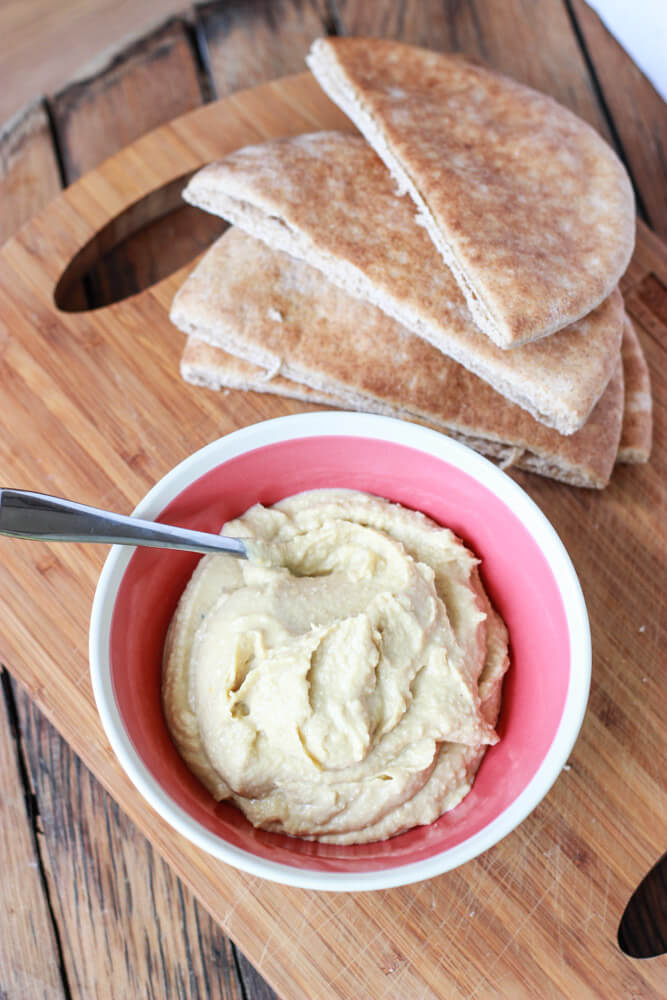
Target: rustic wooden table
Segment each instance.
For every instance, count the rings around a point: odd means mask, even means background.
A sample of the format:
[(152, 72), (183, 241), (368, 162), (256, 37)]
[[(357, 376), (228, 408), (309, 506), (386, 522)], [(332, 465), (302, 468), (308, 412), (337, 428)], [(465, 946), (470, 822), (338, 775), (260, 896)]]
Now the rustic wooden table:
[[(667, 239), (667, 188), (663, 162), (667, 130), (665, 105), (582, 0), (492, 0), (462, 4), (453, 0), (225, 0), (197, 5), (133, 45), (92, 77), (35, 102), (0, 135), (0, 244), (62, 188), (143, 133), (214, 98), (302, 69), (309, 42), (322, 33), (380, 35), (467, 54), (553, 95), (593, 124), (623, 156), (634, 182), (640, 216), (662, 237)], [(0, 998), (179, 997), (269, 998), (273, 991), (114, 802), (12, 678), (12, 663), (7, 661), (1, 674), (7, 725), (0, 719), (0, 836), (5, 847), (0, 916)], [(89, 307), (148, 284), (175, 264), (165, 249), (164, 231), (158, 224), (131, 246), (111, 256), (79, 292)], [(665, 965), (644, 975), (628, 970), (626, 982), (610, 985), (610, 995), (659, 996)], [(211, 229), (182, 217), (178, 253), (194, 254), (211, 238)], [(518, 992), (493, 992), (481, 982), (474, 996), (519, 996)], [(443, 973), (441, 996), (462, 995)], [(280, 992), (289, 998), (288, 976), (281, 978)], [(604, 704), (596, 708), (604, 723)], [(387, 975), (396, 970), (388, 958)]]

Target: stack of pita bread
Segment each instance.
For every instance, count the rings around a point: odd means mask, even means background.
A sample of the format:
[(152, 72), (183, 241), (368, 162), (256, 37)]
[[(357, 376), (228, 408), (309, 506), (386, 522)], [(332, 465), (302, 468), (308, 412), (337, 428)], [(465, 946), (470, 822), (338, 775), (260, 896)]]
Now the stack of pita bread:
[(233, 223), (211, 248), (174, 298), (170, 319), (189, 336), (181, 366), (183, 377), (197, 384), (278, 393), (318, 403), (388, 414), (428, 424), (468, 443), (487, 456), (577, 485), (604, 487), (616, 461), (646, 462), (651, 442), (651, 399), (647, 367), (617, 286), (633, 251), (635, 224), (633, 192), (622, 164), (593, 129), (549, 98), (462, 59), (388, 41), (350, 38), (316, 40), (307, 61), (320, 84), (363, 134), (318, 132), (244, 148), (196, 173), (183, 193), (186, 200)]

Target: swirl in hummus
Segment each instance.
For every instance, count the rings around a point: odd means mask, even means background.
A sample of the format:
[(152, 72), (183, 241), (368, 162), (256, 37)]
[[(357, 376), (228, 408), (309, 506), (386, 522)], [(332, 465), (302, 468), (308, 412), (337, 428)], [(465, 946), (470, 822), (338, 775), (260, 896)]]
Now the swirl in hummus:
[(184, 760), (217, 799), (231, 799), (256, 827), (334, 843), (357, 843), (384, 839), (417, 825), (428, 823), (458, 804), (469, 791), (487, 746), (495, 743), (502, 679), (508, 665), (507, 631), (481, 585), (476, 559), (455, 535), (423, 515), (368, 494), (338, 489), (301, 493), (268, 508), (258, 505), (224, 527), (224, 533), (252, 540), (274, 558), (243, 561), (219, 554), (202, 558), (179, 603), (166, 642), (162, 697), (170, 732)]

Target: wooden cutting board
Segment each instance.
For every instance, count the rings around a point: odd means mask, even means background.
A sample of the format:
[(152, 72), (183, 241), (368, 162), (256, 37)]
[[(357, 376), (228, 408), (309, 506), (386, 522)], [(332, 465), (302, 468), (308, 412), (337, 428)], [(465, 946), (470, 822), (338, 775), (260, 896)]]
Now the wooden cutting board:
[[(4, 599), (0, 655), (90, 768), (281, 995), (290, 998), (568, 997), (663, 996), (665, 989), (665, 959), (634, 963), (616, 944), (618, 922), (631, 891), (665, 848), (661, 818), (665, 816), (663, 707), (665, 558), (667, 249), (641, 225), (636, 252), (622, 286), (649, 361), (655, 398), (655, 447), (648, 467), (619, 467), (604, 493), (574, 489), (524, 474), (514, 474), (558, 529), (579, 573), (591, 616), (594, 648), (593, 681), (589, 711), (570, 763), (548, 796), (520, 828), (484, 856), (455, 871), (416, 886), (378, 893), (316, 894), (265, 883), (216, 862), (173, 833), (146, 805), (119, 768), (99, 724), (88, 676), (86, 625), (104, 549), (0, 540), (0, 582)], [(186, 386), (177, 373), (183, 337), (166, 320), (170, 299), (187, 270), (183, 268), (132, 298), (92, 312), (65, 311), (54, 303), (77, 306), (76, 281), (122, 237), (173, 206), (183, 175), (239, 146), (266, 138), (349, 124), (306, 74), (282, 80), (194, 111), (148, 135), (83, 178), (36, 216), (0, 254), (0, 378), (5, 432), (0, 443), (3, 483), (66, 496), (128, 512), (158, 478), (189, 453), (223, 433), (267, 417), (313, 409), (292, 401), (244, 393), (219, 394)], [(175, 223), (173, 241), (186, 238)]]

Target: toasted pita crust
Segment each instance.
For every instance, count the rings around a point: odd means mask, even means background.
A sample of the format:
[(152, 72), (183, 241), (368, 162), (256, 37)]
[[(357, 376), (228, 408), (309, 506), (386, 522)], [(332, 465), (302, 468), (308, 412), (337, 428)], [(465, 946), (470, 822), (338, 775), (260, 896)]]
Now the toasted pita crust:
[(411, 200), (397, 197), (390, 177), (375, 153), (361, 137), (333, 132), (323, 132), (275, 141), (237, 151), (218, 164), (210, 164), (192, 178), (184, 192), (185, 200), (222, 216), (276, 248), (307, 261), (349, 293), (370, 302), (470, 370), (542, 422), (567, 435), (583, 425), (611, 377), (620, 348), (624, 305), (617, 289), (594, 312), (554, 337), (505, 352), (477, 330), (451, 272), (444, 266), (423, 227), (416, 225)]
[[(557, 455), (540, 455), (520, 446), (514, 446), (471, 434), (465, 434), (434, 415), (429, 418), (420, 417), (403, 408), (366, 396), (349, 392), (344, 397), (277, 375), (272, 376), (265, 370), (191, 335), (187, 338), (181, 361), (181, 372), (184, 379), (192, 384), (214, 390), (230, 389), (275, 394), (314, 404), (381, 414), (422, 424), (443, 432), (476, 450), (486, 457), (498, 461), (503, 468), (518, 467), (574, 486), (597, 488), (603, 488), (607, 482), (590, 464), (590, 456), (566, 460)], [(598, 406), (610, 405), (604, 400), (608, 392), (610, 397), (623, 387), (613, 379)], [(636, 461), (618, 454), (617, 461)]]
[(652, 401), (649, 369), (638, 338), (630, 319), (626, 313), (621, 353), (624, 371), (625, 389), (625, 402), (621, 436), (617, 460), (626, 463), (646, 463), (650, 456), (652, 441)]
[(458, 281), (477, 325), (496, 343), (505, 347), (533, 341), (559, 330), (592, 311), (611, 293), (631, 258), (635, 232), (634, 196), (626, 171), (613, 151), (590, 126), (548, 97), (465, 60), (386, 40), (336, 38), (316, 40), (306, 61), (326, 93), (347, 113), (384, 161), (402, 189), (410, 193), (431, 238)]
[[(210, 354), (202, 344), (187, 345), (182, 368), (184, 377), (211, 385), (232, 384), (288, 394), (354, 409), (367, 409), (429, 423), (472, 444), (486, 454), (577, 485), (604, 487), (612, 470), (621, 431), (623, 389), (620, 354), (617, 358), (617, 371), (584, 428), (569, 438), (556, 433), (495, 392), (484, 382), (372, 306), (351, 298), (306, 264), (268, 247), (237, 229), (230, 229), (214, 244), (176, 295), (170, 317), (182, 330), (264, 369), (264, 376), (237, 364), (232, 374), (225, 372), (226, 359)], [(284, 379), (300, 384), (296, 390)]]
[(302, 401), (342, 408), (346, 408), (344, 397), (323, 389), (317, 390), (304, 383), (296, 382), (277, 373), (273, 375), (265, 369), (228, 352), (191, 334), (187, 337), (180, 364), (180, 371), (185, 380), (194, 385), (214, 390), (228, 389), (261, 392), (284, 396)]

